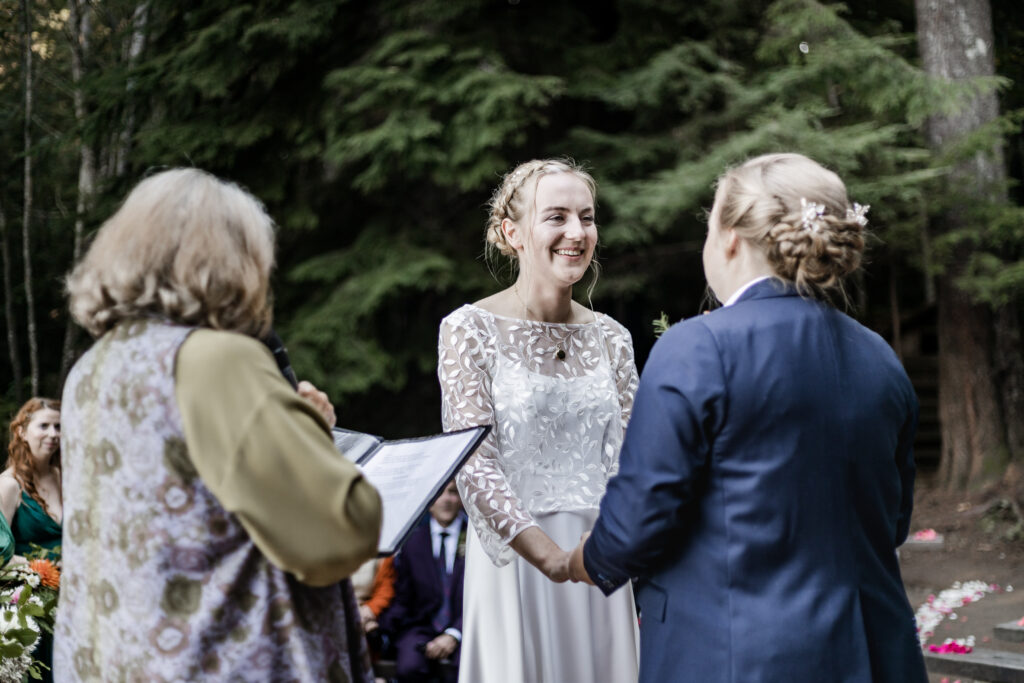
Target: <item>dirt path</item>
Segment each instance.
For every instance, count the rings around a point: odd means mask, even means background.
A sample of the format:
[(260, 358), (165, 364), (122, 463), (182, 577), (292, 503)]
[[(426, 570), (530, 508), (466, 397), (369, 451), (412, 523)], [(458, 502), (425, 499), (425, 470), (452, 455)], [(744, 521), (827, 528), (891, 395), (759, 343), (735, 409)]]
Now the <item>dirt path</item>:
[[(916, 611), (929, 597), (953, 586), (955, 582), (980, 581), (1000, 587), (979, 600), (956, 610), (956, 619), (947, 616), (938, 626), (928, 644), (940, 645), (948, 638), (975, 637), (975, 647), (1009, 651), (1024, 655), (1024, 643), (1012, 643), (994, 639), (992, 630), (995, 625), (1024, 618), (1024, 540), (1010, 540), (1005, 536), (1013, 524), (1012, 514), (997, 504), (1011, 494), (997, 492), (970, 496), (945, 494), (925, 487), (919, 487), (910, 533), (930, 527), (943, 536), (942, 548), (903, 547), (900, 552), (901, 571), (912, 608)], [(932, 683), (940, 683), (942, 676), (931, 676)]]

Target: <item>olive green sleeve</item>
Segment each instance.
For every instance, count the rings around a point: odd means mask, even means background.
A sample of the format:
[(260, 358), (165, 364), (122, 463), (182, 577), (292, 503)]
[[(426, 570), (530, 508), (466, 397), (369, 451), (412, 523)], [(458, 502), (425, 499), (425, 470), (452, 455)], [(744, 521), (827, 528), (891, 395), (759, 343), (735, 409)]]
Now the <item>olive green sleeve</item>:
[(259, 341), (239, 334), (203, 329), (192, 333), (179, 350), (175, 373), (177, 402), (182, 415), (189, 456), (204, 483), (227, 511), (235, 515), (258, 547), (272, 564), (294, 575), (305, 584), (325, 586), (351, 575), (364, 561), (376, 555), (382, 517), (381, 501), (376, 490), (365, 480), (357, 468), (336, 451), (326, 423), (312, 404), (300, 397), (281, 376), (270, 353)]

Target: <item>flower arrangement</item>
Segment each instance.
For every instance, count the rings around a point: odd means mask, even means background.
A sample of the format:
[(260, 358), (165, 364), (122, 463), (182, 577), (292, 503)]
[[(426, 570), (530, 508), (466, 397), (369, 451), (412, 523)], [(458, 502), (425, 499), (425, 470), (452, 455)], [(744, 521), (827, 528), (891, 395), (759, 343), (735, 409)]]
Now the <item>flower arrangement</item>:
[(59, 568), (50, 560), (39, 556), (25, 563), (14, 561), (0, 569), (0, 683), (20, 683), (27, 676), (33, 679), (41, 679), (40, 670), (48, 665), (36, 659), (34, 655), (44, 631), (52, 635), (56, 613), (60, 576)]

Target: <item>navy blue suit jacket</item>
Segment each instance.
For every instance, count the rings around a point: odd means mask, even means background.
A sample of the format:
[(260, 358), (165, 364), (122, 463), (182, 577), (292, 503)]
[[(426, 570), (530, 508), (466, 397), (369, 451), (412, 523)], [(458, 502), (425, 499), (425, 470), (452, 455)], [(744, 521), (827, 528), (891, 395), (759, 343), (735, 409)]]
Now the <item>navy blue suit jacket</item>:
[[(433, 617), (441, 607), (444, 596), (443, 586), (433, 553), (429, 524), (421, 524), (409, 537), (395, 561), (396, 575), (395, 598), (386, 613), (386, 619), (381, 625), (398, 635), (411, 628), (431, 628)], [(462, 629), (462, 609), (465, 559), (457, 554), (453, 565), (450, 609), (451, 621), (444, 628)], [(463, 517), (461, 529), (465, 532), (468, 521)]]
[(641, 615), (640, 681), (689, 681), (705, 683), (876, 681), (910, 683), (927, 681), (912, 614), (902, 584), (894, 549), (906, 539), (911, 511), (914, 469), (911, 448), (917, 421), (917, 399), (900, 361), (882, 338), (829, 306), (802, 298), (775, 279), (754, 284), (735, 304), (675, 325), (656, 343), (644, 370), (621, 454), (619, 475), (610, 481), (597, 522), (583, 553), (587, 571), (607, 594), (635, 576)]

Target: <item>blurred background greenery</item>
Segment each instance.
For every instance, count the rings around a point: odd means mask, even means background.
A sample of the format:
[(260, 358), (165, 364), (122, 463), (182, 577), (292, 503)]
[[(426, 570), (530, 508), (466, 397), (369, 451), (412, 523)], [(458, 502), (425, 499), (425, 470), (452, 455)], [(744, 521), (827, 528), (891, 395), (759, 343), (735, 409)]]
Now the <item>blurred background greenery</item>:
[[(394, 437), (439, 431), (439, 396), (435, 375), (437, 325), (443, 315), (504, 285), (482, 260), (485, 203), (503, 173), (521, 161), (540, 156), (570, 156), (588, 165), (599, 184), (600, 258), (603, 268), (592, 302), (631, 329), (640, 366), (654, 341), (652, 321), (664, 311), (672, 321), (698, 314), (706, 304), (700, 255), (714, 179), (729, 165), (766, 151), (802, 151), (840, 173), (856, 202), (872, 205), (870, 262), (851, 288), (852, 314), (887, 338), (905, 359), (922, 398), (921, 464), (953, 459), (959, 418), (939, 406), (941, 352), (959, 353), (944, 331), (943, 296), (961, 297), (992, 332), (977, 342), (990, 376), (999, 434), (964, 475), (947, 468), (943, 480), (950, 486), (974, 485), (1024, 461), (1024, 440), (1012, 430), (1024, 383), (1019, 332), (1024, 281), (1021, 178), (1024, 144), (1019, 125), (1024, 96), (1024, 10), (1018, 0), (970, 0), (970, 11), (990, 11), (993, 34), (986, 57), (995, 70), (946, 79), (922, 59), (917, 29), (926, 0), (853, 0), (842, 6), (803, 0), (378, 0), (2, 0), (0, 15), (0, 216), (7, 355), (0, 362), (0, 396), (5, 416), (32, 392), (57, 396), (69, 365), (91, 342), (68, 321), (61, 281), (79, 251), (134, 183), (157, 168), (194, 165), (242, 184), (263, 200), (279, 225), (275, 320), (299, 374), (330, 392), (344, 426)], [(980, 99), (998, 103), (999, 111), (939, 145), (928, 123), (955, 116)], [(984, 187), (965, 181), (964, 161), (984, 157), (1003, 170)], [(943, 370), (947, 401), (953, 400), (959, 380)]]

